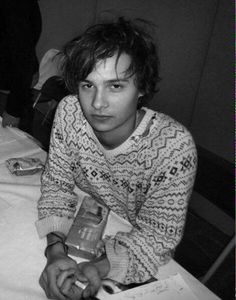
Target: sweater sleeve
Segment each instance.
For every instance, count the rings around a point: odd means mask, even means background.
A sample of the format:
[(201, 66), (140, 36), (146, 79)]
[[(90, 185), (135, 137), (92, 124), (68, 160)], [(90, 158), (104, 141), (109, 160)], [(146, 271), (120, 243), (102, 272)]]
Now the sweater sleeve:
[(190, 134), (185, 132), (181, 138), (176, 139), (171, 150), (166, 152), (163, 161), (162, 167), (156, 169), (151, 176), (146, 194), (145, 199), (136, 217), (136, 223), (131, 232), (127, 233), (122, 232), (118, 232), (115, 237), (111, 238), (106, 244), (107, 255), (111, 266), (111, 270), (108, 276), (113, 279), (117, 280), (126, 284), (133, 282), (143, 282), (149, 279), (157, 273), (158, 267), (167, 263), (171, 257), (176, 247), (181, 240), (183, 234), (188, 203), (190, 197), (192, 192), (197, 166), (197, 155), (195, 145)]
[(49, 155), (41, 181), (41, 196), (38, 202), (38, 221), (36, 221), (36, 226), (39, 236), (42, 237), (53, 231), (59, 231), (67, 235), (70, 227), (72, 223), (78, 200), (76, 194), (73, 192), (74, 188), (74, 175), (73, 171), (75, 167), (74, 152), (70, 147), (70, 140), (68, 132), (70, 132), (69, 123), (63, 120), (70, 120), (66, 106), (66, 102), (62, 100), (59, 105), (55, 116), (51, 135)]

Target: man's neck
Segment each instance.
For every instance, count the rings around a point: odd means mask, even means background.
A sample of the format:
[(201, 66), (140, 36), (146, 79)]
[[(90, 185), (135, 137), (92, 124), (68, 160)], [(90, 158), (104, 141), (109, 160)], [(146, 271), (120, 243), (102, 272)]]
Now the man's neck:
[(115, 148), (119, 146), (128, 139), (137, 127), (141, 121), (145, 113), (143, 110), (137, 112), (136, 116), (132, 124), (127, 124), (129, 125), (125, 126), (126, 124), (125, 123), (122, 131), (120, 128), (105, 132), (100, 132), (94, 131), (95, 134), (98, 139), (104, 148), (110, 150)]
[[(134, 129), (133, 127), (132, 129), (125, 131), (125, 130), (122, 132), (119, 130), (114, 130), (106, 132), (94, 132), (99, 141), (105, 149), (111, 150), (121, 145), (132, 133)], [(126, 134), (122, 133), (124, 132), (126, 132)]]

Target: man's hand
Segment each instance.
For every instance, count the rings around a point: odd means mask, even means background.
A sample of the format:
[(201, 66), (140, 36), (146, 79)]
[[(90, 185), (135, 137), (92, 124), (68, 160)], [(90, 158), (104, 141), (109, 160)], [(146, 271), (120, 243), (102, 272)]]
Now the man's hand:
[(62, 293), (64, 295), (71, 300), (78, 300), (82, 298), (87, 298), (95, 295), (98, 291), (101, 285), (101, 279), (99, 273), (99, 271), (95, 265), (91, 263), (82, 263), (77, 265), (77, 270), (72, 269), (66, 270), (60, 273), (57, 280), (57, 285)]
[[(74, 269), (66, 270), (59, 275), (57, 279), (57, 285), (62, 293), (68, 298), (72, 300), (78, 300), (82, 298), (87, 298), (96, 295), (101, 285), (101, 281), (108, 273), (110, 269), (109, 263), (106, 257), (105, 258), (87, 262), (83, 262), (77, 265), (77, 269), (75, 271)], [(85, 288), (81, 288), (81, 284), (77, 284), (78, 282), (83, 284)]]
[(7, 126), (12, 127), (18, 127), (20, 122), (20, 118), (19, 117), (15, 117), (9, 114), (5, 111), (4, 110), (2, 117), (2, 126), (5, 127)]
[[(81, 285), (80, 284), (80, 288), (77, 284), (76, 271), (75, 269), (69, 269), (60, 273), (60, 274), (57, 279), (57, 285), (60, 290), (62, 293), (62, 294), (66, 296), (66, 299), (74, 300), (78, 300), (82, 298), (83, 298), (83, 289)], [(87, 282), (83, 285), (86, 286)]]
[[(52, 255), (48, 255), (48, 260), (46, 266), (41, 275), (39, 281), (40, 285), (44, 290), (46, 294), (46, 296), (50, 299), (64, 300), (68, 299), (65, 296), (58, 287), (57, 284), (57, 279), (60, 274), (64, 271), (70, 269), (76, 270), (77, 265), (75, 261), (67, 256), (63, 251), (58, 251), (58, 253)], [(54, 247), (58, 247), (61, 245), (59, 244)]]

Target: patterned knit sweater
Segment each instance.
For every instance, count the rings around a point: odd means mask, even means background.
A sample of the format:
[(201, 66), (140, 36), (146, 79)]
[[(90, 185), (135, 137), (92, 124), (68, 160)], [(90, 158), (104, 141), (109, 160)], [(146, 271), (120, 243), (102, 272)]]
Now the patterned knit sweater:
[(193, 188), (197, 163), (197, 157), (195, 145), (191, 135), (183, 126), (170, 117), (147, 108), (142, 108), (145, 112), (143, 119), (128, 139), (115, 149), (107, 150), (101, 145), (83, 114), (77, 96), (68, 96), (61, 101), (57, 110), (52, 131), (49, 155), (45, 170), (42, 178), (41, 197), (38, 203), (38, 210), (39, 218), (36, 225), (40, 238), (52, 231), (60, 231), (67, 234), (72, 223), (78, 199), (74, 191), (75, 186), (94, 197), (102, 199), (110, 209), (131, 223), (133, 229), (128, 233), (120, 232), (106, 240), (106, 252), (111, 268), (108, 277), (127, 284), (133, 282), (144, 282), (157, 272), (158, 267), (168, 262), (173, 251), (180, 241), (183, 233), (188, 202)]

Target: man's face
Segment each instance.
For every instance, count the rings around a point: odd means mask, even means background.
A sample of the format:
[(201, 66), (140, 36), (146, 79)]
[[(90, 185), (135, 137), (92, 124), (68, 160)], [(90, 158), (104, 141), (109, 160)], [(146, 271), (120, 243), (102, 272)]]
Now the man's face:
[(102, 144), (106, 144), (107, 148), (117, 146), (130, 136), (134, 129), (138, 98), (141, 94), (138, 90), (134, 82), (135, 76), (129, 77), (126, 73), (131, 61), (130, 56), (124, 53), (120, 57), (116, 66), (116, 55), (110, 58), (98, 62), (92, 72), (87, 77), (85, 80), (79, 83), (79, 97), (81, 106), (84, 114), (94, 131), (96, 135)]

